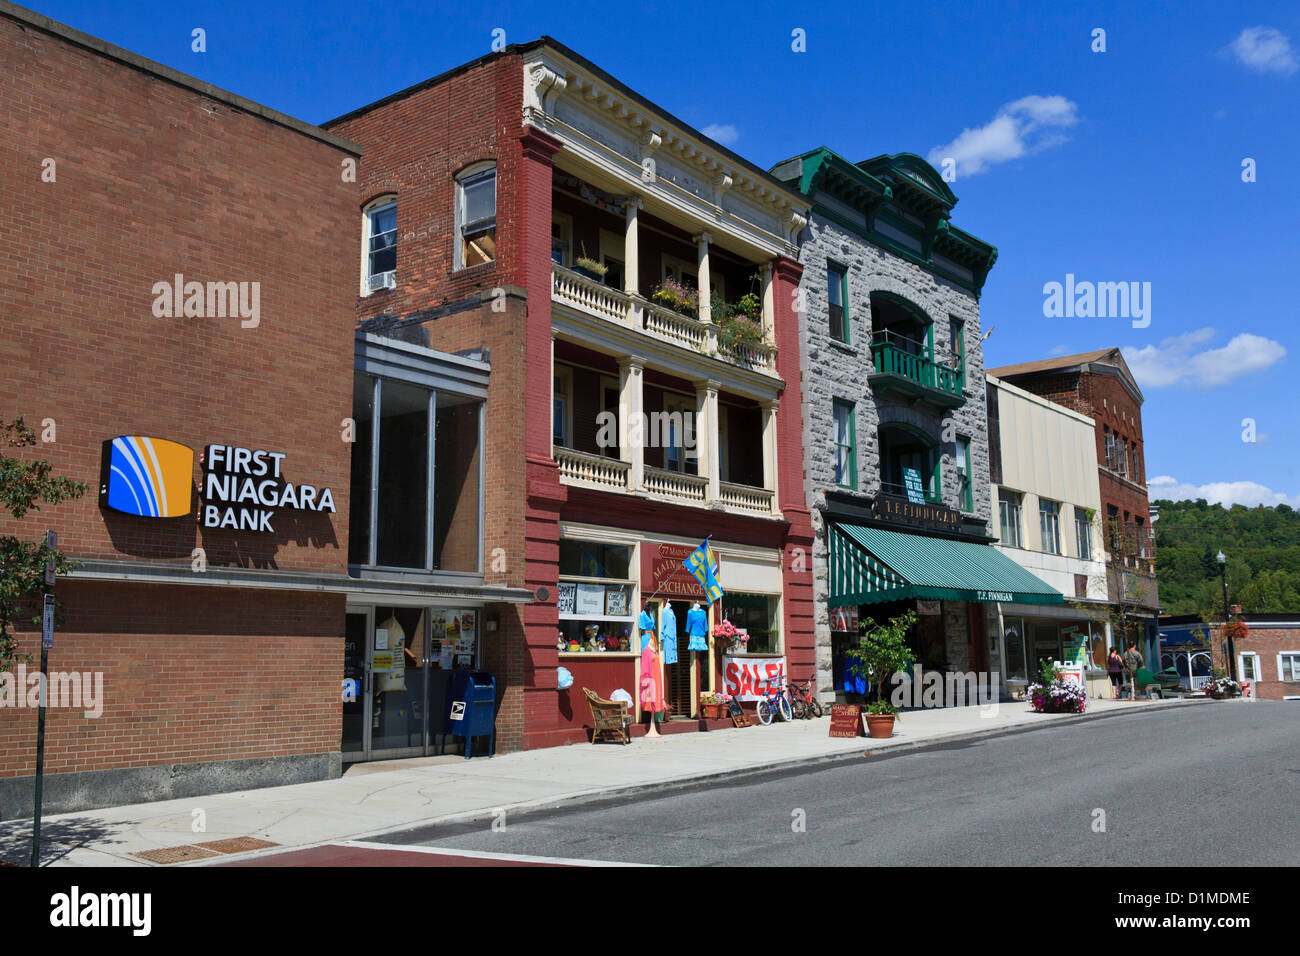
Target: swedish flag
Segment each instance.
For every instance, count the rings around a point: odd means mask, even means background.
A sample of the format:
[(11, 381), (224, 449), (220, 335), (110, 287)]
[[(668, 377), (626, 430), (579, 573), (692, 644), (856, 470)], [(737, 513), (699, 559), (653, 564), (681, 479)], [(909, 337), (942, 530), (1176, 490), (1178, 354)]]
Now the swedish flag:
[(721, 599), (724, 593), (718, 580), (720, 570), (716, 555), (706, 539), (696, 550), (691, 553), (683, 563), (700, 584), (705, 593), (707, 603), (710, 604)]

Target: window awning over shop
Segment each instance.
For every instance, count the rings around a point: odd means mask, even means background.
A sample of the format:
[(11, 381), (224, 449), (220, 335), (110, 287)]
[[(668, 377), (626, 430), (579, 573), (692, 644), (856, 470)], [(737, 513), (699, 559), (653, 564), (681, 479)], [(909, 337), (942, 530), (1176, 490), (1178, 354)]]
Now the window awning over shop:
[(830, 607), (877, 603), (912, 598), (1026, 604), (1063, 604), (1064, 596), (990, 545), (894, 532), (878, 528), (847, 524), (828, 524)]

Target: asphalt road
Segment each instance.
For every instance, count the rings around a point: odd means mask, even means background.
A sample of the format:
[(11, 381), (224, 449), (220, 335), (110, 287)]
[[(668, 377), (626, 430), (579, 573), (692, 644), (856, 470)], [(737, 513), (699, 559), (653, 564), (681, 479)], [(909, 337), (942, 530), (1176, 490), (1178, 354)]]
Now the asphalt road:
[(1300, 702), (1219, 703), (1116, 716), (1030, 732), (746, 778), (733, 784), (709, 785), (514, 816), (494, 830), (485, 824), (404, 832), (377, 839), (385, 843), (619, 862), (670, 865), (961, 865), (1204, 866), (1300, 864), (1300, 844), (1292, 838), (1300, 811)]

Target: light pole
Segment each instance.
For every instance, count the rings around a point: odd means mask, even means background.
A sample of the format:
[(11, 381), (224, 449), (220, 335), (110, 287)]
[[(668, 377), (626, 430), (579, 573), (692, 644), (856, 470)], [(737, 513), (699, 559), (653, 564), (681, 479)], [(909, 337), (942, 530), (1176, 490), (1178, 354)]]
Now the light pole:
[(1220, 569), (1223, 590), (1225, 622), (1224, 627), (1224, 634), (1227, 639), (1228, 669), (1229, 674), (1234, 681), (1237, 679), (1234, 642), (1230, 633), (1228, 633), (1229, 613), (1228, 592), (1226, 580), (1226, 556), (1220, 550), (1215, 557)]

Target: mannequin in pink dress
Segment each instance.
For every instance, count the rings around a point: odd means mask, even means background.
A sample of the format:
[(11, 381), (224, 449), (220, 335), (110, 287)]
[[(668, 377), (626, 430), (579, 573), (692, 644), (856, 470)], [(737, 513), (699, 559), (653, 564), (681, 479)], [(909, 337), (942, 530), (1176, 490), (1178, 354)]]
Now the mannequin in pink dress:
[(651, 631), (650, 640), (642, 650), (640, 672), (640, 699), (643, 707), (651, 711), (649, 728), (646, 737), (660, 737), (655, 718), (655, 713), (664, 709), (664, 703), (661, 682), (659, 678), (658, 655), (657, 643)]

